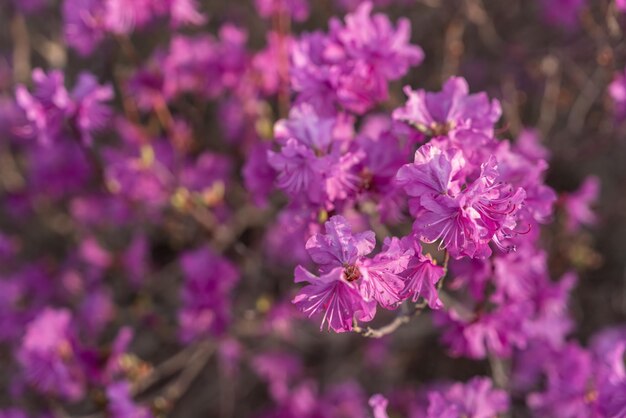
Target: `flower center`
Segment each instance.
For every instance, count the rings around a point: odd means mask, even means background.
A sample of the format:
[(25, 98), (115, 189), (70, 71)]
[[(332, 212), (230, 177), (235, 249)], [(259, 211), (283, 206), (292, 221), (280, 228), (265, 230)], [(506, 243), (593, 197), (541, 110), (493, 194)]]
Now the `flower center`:
[(361, 273), (356, 265), (349, 265), (345, 266), (344, 271), (345, 278), (348, 282), (352, 282), (355, 281), (361, 277)]

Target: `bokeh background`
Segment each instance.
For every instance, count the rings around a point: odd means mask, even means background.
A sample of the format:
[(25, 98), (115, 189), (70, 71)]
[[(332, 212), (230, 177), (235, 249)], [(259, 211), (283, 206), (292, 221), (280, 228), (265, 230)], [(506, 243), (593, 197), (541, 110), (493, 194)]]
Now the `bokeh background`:
[[(403, 84), (436, 91), (451, 74), (466, 77), (473, 91), (485, 91), (502, 102), (504, 114), (498, 130), (499, 137), (515, 138), (525, 129), (535, 129), (551, 154), (547, 183), (560, 193), (574, 192), (590, 174), (601, 180), (601, 194), (594, 208), (599, 222), (573, 236), (563, 234), (564, 214), (557, 212), (554, 224), (544, 230), (544, 242), (550, 256), (550, 268), (555, 278), (574, 268), (580, 276), (569, 306), (578, 326), (573, 336), (584, 344), (598, 329), (626, 322), (626, 126), (616, 114), (616, 106), (608, 92), (609, 83), (626, 67), (625, 18), (609, 0), (587, 0), (570, 18), (559, 12), (568, 8), (547, 0), (380, 0), (376, 5), (393, 19), (406, 16), (412, 24), (412, 42), (423, 47), (426, 60), (403, 80), (394, 83), (385, 109), (391, 110), (404, 103)], [(245, 349), (230, 347), (242, 357), (277, 348), (302, 357), (307, 374), (323, 388), (338, 382), (355, 381), (369, 394), (438, 379), (465, 380), (476, 374), (490, 375), (494, 368), (488, 362), (449, 358), (428, 315), (422, 315), (383, 340), (370, 340), (358, 335), (319, 332), (316, 323), (302, 322), (289, 330), (290, 338), (282, 338), (279, 307), (294, 291), (292, 266), (266, 256), (264, 233), (276, 209), (255, 210), (235, 191), (232, 204), (241, 206), (239, 229), (228, 232), (226, 254), (242, 269), (242, 278), (235, 290), (232, 316), (237, 319), (235, 329)], [(147, 225), (147, 263), (150, 267), (145, 291), (132, 291), (120, 285), (115, 268), (106, 274), (114, 295), (116, 321), (134, 323), (133, 360), (148, 368), (174, 358), (172, 377), (166, 374), (139, 399), (150, 399), (169, 386), (184, 365), (199, 360), (199, 376), (178, 386), (177, 401), (163, 410), (166, 417), (248, 417), (271, 404), (266, 383), (247, 367), (239, 368), (235, 375), (229, 369), (228, 344), (204, 363), (180, 346), (171, 328), (175, 320), (181, 274), (175, 263), (180, 252), (209, 239), (192, 215), (169, 213), (160, 225)], [(105, 40), (97, 56), (84, 58), (65, 46), (59, 1), (51, 1), (39, 12), (30, 14), (19, 11), (12, 0), (0, 0), (0, 98), (10, 101), (17, 83), (30, 83), (31, 68), (62, 68), (68, 80), (74, 80), (79, 71), (88, 70), (102, 81), (116, 82), (149, 57), (157, 46), (167, 44), (173, 32), (166, 23), (154, 25), (128, 38)], [(0, 229), (20, 242), (16, 257), (42, 259), (57, 266), (80, 234), (65, 203), (40, 202), (28, 222), (15, 222), (13, 214), (23, 186), (23, 165), (8, 132), (4, 132), (0, 149)], [(225, 21), (247, 28), (249, 49), (259, 49), (265, 44), (265, 33), (276, 23), (259, 16), (252, 1), (200, 1), (200, 9), (210, 18), (207, 23), (186, 32), (215, 34)], [(200, 147), (228, 151), (229, 147), (217, 122), (219, 114), (214, 103), (198, 103), (190, 99), (177, 104), (171, 112), (193, 114), (193, 130)], [(354, 8), (359, 1), (312, 0), (309, 20), (290, 23), (291, 33), (327, 28), (328, 19)], [(112, 249), (123, 247), (129, 238), (128, 230), (112, 228), (99, 237)], [(74, 405), (68, 410), (52, 405), (50, 409), (60, 416), (95, 416), (92, 403)], [(274, 334), (262, 332), (268, 313), (276, 316)], [(13, 406), (11, 392), (1, 391), (0, 406)], [(11, 369), (9, 352), (0, 350), (0, 363)], [(529, 416), (523, 406), (514, 404), (512, 416)], [(279, 112), (279, 103), (269, 103), (271, 121)], [(3, 372), (0, 378), (6, 386), (11, 372)], [(114, 102), (117, 109), (123, 105), (118, 96)], [(378, 320), (383, 324), (390, 316), (383, 315)], [(105, 133), (99, 141), (110, 141)]]

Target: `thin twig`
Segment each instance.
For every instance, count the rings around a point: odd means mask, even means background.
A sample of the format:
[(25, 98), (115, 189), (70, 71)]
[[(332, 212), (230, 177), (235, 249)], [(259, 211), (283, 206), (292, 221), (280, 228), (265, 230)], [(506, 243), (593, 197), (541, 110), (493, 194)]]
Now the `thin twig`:
[(558, 59), (554, 56), (548, 56), (543, 59), (541, 66), (543, 72), (546, 76), (546, 80), (544, 94), (541, 103), (539, 119), (537, 125), (541, 133), (545, 136), (549, 133), (556, 119), (558, 98), (561, 88), (561, 78), (560, 65)]
[(181, 370), (198, 349), (197, 345), (189, 345), (178, 352), (160, 364), (142, 379), (133, 386), (133, 394), (137, 395), (145, 391), (157, 383), (175, 374)]
[(521, 131), (523, 125), (521, 121), (519, 105), (520, 102), (515, 80), (512, 76), (508, 75), (508, 76), (503, 77), (502, 88), (504, 98), (502, 105), (511, 133), (515, 136)]
[(179, 377), (171, 384), (165, 388), (161, 396), (155, 399), (155, 406), (168, 410), (172, 409), (178, 401), (187, 391), (191, 385), (205, 368), (216, 348), (215, 344), (205, 341), (199, 344), (198, 348), (194, 353)]
[(30, 38), (26, 22), (23, 15), (19, 13), (16, 13), (11, 20), (10, 27), (13, 44), (13, 77), (15, 82), (25, 83), (30, 79), (31, 69), (31, 60), (30, 56), (31, 52)]
[(596, 99), (604, 91), (600, 86), (602, 80), (604, 76), (605, 70), (601, 67), (597, 67), (592, 76), (587, 81), (583, 89), (577, 98), (572, 107), (568, 118), (567, 125), (568, 130), (573, 133), (578, 133), (583, 127), (588, 114)]
[(493, 21), (486, 10), (482, 0), (466, 0), (465, 2), (467, 18), (475, 25), (478, 30), (479, 35), (482, 39), (485, 45), (491, 49), (492, 51), (499, 52), (503, 42), (501, 38), (498, 34)]
[(445, 33), (444, 43), (445, 45), (445, 53), (443, 61), (441, 73), (443, 82), (457, 73), (460, 65), (460, 61), (464, 51), (463, 37), (465, 32), (466, 24), (466, 20), (460, 17), (454, 19), (448, 26)]

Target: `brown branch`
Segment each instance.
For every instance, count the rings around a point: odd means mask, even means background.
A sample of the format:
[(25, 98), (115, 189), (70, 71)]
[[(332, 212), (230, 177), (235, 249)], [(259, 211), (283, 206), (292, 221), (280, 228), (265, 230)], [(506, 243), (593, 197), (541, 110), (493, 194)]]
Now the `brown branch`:
[(23, 15), (17, 12), (10, 21), (10, 29), (14, 47), (12, 58), (14, 82), (26, 83), (30, 79), (31, 71), (31, 48), (29, 32)]
[(353, 328), (353, 332), (360, 334), (365, 337), (374, 338), (381, 338), (394, 332), (401, 326), (409, 322), (413, 318), (421, 314), (427, 305), (427, 301), (423, 301), (414, 305), (410, 311), (399, 315), (392, 321), (388, 324), (379, 328), (373, 328), (369, 327), (363, 328), (358, 325), (355, 321)]
[(176, 353), (171, 357), (164, 361), (156, 367), (152, 369), (152, 371), (140, 380), (133, 386), (133, 393), (135, 396), (144, 392), (155, 384), (179, 372), (188, 363), (190, 358), (195, 354), (198, 349), (198, 345), (189, 345)]
[(594, 73), (587, 81), (584, 87), (578, 96), (571, 109), (567, 122), (567, 127), (570, 132), (574, 133), (578, 133), (583, 127), (588, 114), (597, 97), (604, 92), (603, 88), (601, 86), (602, 81), (605, 76), (605, 70), (601, 67), (597, 67)]
[(521, 120), (519, 107), (520, 103), (519, 96), (515, 80), (511, 75), (503, 76), (502, 87), (503, 97), (502, 106), (505, 116), (510, 128), (511, 133), (515, 136), (521, 131), (523, 125)]
[(542, 59), (541, 68), (546, 77), (546, 80), (543, 97), (541, 103), (539, 119), (537, 125), (541, 133), (546, 137), (556, 120), (558, 100), (561, 88), (561, 77), (560, 64), (557, 57), (550, 55)]
[(441, 72), (442, 78), (442, 82), (444, 82), (451, 76), (456, 75), (460, 65), (460, 61), (465, 49), (464, 47), (463, 38), (466, 26), (466, 20), (459, 17), (451, 21), (446, 30), (444, 39), (445, 51)]
[(216, 349), (216, 345), (208, 341), (204, 341), (199, 344), (197, 349), (193, 354), (180, 375), (174, 382), (165, 388), (161, 396), (157, 397), (154, 401), (154, 406), (160, 410), (171, 410), (180, 399), (187, 391), (206, 366)]
[(482, 0), (466, 0), (465, 2), (467, 19), (474, 24), (478, 30), (479, 35), (482, 39), (485, 45), (495, 52), (499, 52), (503, 44), (501, 37), (498, 34), (493, 21), (486, 10)]

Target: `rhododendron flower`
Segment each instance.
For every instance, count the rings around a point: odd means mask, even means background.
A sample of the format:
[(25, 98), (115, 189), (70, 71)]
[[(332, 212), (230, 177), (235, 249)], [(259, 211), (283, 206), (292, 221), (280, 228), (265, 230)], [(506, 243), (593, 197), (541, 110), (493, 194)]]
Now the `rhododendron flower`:
[[(92, 141), (92, 133), (104, 127), (111, 115), (111, 109), (103, 103), (110, 101), (113, 97), (113, 88), (109, 85), (99, 85), (95, 77), (88, 73), (81, 73), (76, 86), (70, 94), (66, 89), (64, 83), (64, 75), (59, 71), (53, 71), (47, 74), (42, 69), (34, 69), (32, 75), (35, 86), (32, 95), (25, 87), (20, 85), (16, 89), (16, 99), (31, 126), (27, 131), (36, 136), (40, 143), (47, 145), (61, 140), (62, 135), (75, 136), (77, 140), (89, 145)], [(65, 124), (70, 125), (67, 133)]]
[(375, 245), (375, 236), (373, 231), (366, 231), (361, 233), (353, 234), (350, 226), (344, 217), (339, 216), (335, 216), (325, 223), (325, 234), (316, 233), (306, 242), (306, 248), (313, 261), (320, 266), (320, 270), (327, 271), (336, 267), (342, 267), (354, 265), (358, 259), (371, 253)]
[(81, 399), (85, 390), (85, 375), (80, 363), (79, 353), (75, 335), (71, 326), (72, 316), (68, 310), (57, 310), (49, 308), (41, 312), (28, 326), (18, 354), (19, 361), (23, 368), (26, 380), (42, 393), (61, 397), (73, 401)]
[(65, 0), (63, 3), (63, 8), (64, 32), (67, 43), (82, 55), (90, 55), (103, 40), (106, 36), (106, 15), (105, 2), (101, 0)]
[(490, 102), (485, 93), (469, 94), (469, 87), (464, 78), (454, 77), (446, 81), (441, 92), (437, 93), (430, 93), (423, 90), (412, 91), (409, 87), (405, 87), (405, 92), (408, 97), (408, 101), (404, 107), (394, 110), (393, 118), (409, 123), (422, 132), (430, 136), (436, 136), (445, 135), (454, 130), (464, 129), (475, 130), (489, 135), (493, 134), (493, 125), (501, 118), (501, 110), (500, 103), (495, 99)]
[(363, 2), (355, 12), (346, 16), (344, 25), (338, 20), (331, 20), (329, 36), (317, 32), (303, 37), (296, 43), (292, 57), (291, 75), (294, 89), (299, 93), (298, 102), (308, 102), (318, 105), (320, 109), (333, 109), (335, 102), (356, 113), (361, 114), (372, 108), (375, 104), (386, 99), (388, 95), (387, 81), (398, 79), (407, 72), (409, 67), (420, 64), (423, 58), (423, 52), (419, 47), (409, 44), (410, 28), (408, 21), (402, 19), (395, 29), (386, 16), (379, 14), (371, 16), (372, 2)]
[(544, 19), (551, 24), (561, 26), (566, 29), (574, 29), (578, 24), (579, 15), (585, 4), (585, 0), (542, 0), (540, 1), (543, 11)]
[(456, 383), (444, 390), (432, 391), (428, 393), (429, 404), (426, 418), (490, 418), (495, 416), (508, 410), (509, 406), (509, 401), (507, 393), (505, 391), (493, 388), (491, 380), (487, 378), (475, 377), (466, 384)]
[(371, 397), (368, 402), (373, 411), (374, 418), (389, 418), (386, 409), (387, 409), (388, 401), (385, 397), (379, 394), (376, 394)]
[(396, 80), (406, 74), (410, 67), (418, 65), (423, 61), (424, 54), (421, 48), (410, 44), (411, 26), (409, 20), (404, 18), (399, 20), (395, 29), (385, 14), (371, 15), (373, 7), (372, 2), (366, 1), (359, 6), (355, 12), (346, 16), (344, 26), (339, 19), (331, 19), (329, 32), (345, 49), (345, 53), (353, 58), (362, 60), (372, 66), (375, 72), (390, 80)]
[(520, 208), (525, 196), (523, 189), (514, 190), (512, 186), (500, 182), (497, 164), (493, 157), (482, 165), (480, 176), (463, 190), (461, 178), (466, 162), (457, 150), (442, 151), (428, 143), (416, 151), (414, 163), (405, 165), (398, 171), (397, 182), (409, 196), (414, 197), (408, 202), (411, 212), (415, 218), (414, 230), (419, 237), (427, 242), (435, 242), (440, 240), (440, 248), (446, 248), (454, 258), (465, 256), (482, 258), (492, 254), (488, 244), (491, 240), (500, 247), (504, 248), (503, 240), (515, 235), (517, 223), (515, 215)]
[(566, 223), (567, 229), (571, 232), (577, 231), (581, 225), (592, 225), (597, 222), (597, 215), (591, 210), (590, 206), (595, 203), (599, 196), (600, 190), (600, 183), (597, 177), (592, 176), (585, 179), (585, 180), (578, 190), (572, 193), (562, 195), (562, 201), (567, 217)]
[(593, 393), (594, 389), (593, 380), (594, 367), (593, 360), (590, 354), (576, 345), (572, 344), (565, 347), (557, 353), (555, 352), (544, 364), (547, 381), (546, 391), (531, 393), (527, 399), (527, 403), (535, 415), (540, 417), (573, 418), (579, 418), (591, 416), (598, 416), (597, 398)]
[(383, 247), (383, 251), (371, 258), (367, 258), (357, 261), (355, 267), (362, 276), (362, 280), (359, 281), (360, 293), (367, 299), (374, 299), (383, 307), (387, 309), (394, 309), (404, 299), (402, 293), (405, 286), (404, 279), (401, 274), (407, 270), (409, 261), (413, 254), (412, 250), (407, 250), (401, 246), (397, 238), (386, 239)]
[(297, 143), (294, 139), (290, 139), (282, 149), (280, 154), (268, 151), (268, 161), (271, 167), (278, 172), (277, 185), (287, 193), (294, 196), (298, 196), (302, 192), (306, 192), (310, 201), (316, 203), (321, 203), (325, 197), (324, 182), (324, 175), (328, 170), (330, 161), (325, 158), (318, 158), (313, 151), (306, 147)]
[(374, 233), (370, 231), (353, 234), (347, 221), (342, 216), (334, 216), (325, 224), (326, 234), (315, 234), (307, 241), (306, 248), (314, 262), (320, 265), (321, 277), (315, 276), (299, 266), (296, 270), (296, 282), (307, 281), (312, 284), (302, 289), (294, 301), (300, 310), (310, 315), (325, 310), (322, 324), (328, 319), (331, 328), (339, 332), (352, 329), (352, 317), (356, 314), (359, 321), (371, 321), (375, 312), (376, 301), (385, 309), (394, 309), (403, 299), (400, 295), (404, 287), (405, 279), (401, 276), (407, 269), (413, 250), (403, 248), (397, 238), (386, 240), (382, 251), (371, 258), (364, 257), (373, 250), (375, 243)]
[(239, 274), (236, 268), (229, 261), (214, 253), (207, 248), (199, 248), (199, 249), (187, 252), (181, 258), (181, 266), (185, 276), (185, 281), (181, 293), (182, 305), (178, 315), (181, 328), (180, 336), (183, 341), (191, 341), (207, 335), (218, 335), (222, 333), (230, 320), (230, 300), (229, 295), (239, 278)]
[[(602, 274), (619, 271), (618, 253), (604, 244), (597, 255), (590, 247), (592, 238), (621, 238), (620, 216), (611, 216), (612, 234), (579, 234), (581, 227), (598, 223), (599, 178), (589, 176), (577, 191), (565, 193), (550, 186), (583, 167), (599, 167), (597, 157), (620, 147), (616, 138), (626, 121), (626, 72), (619, 70), (610, 82), (606, 72), (621, 63), (620, 26), (626, 1), (540, 0), (525, 2), (457, 2), (401, 0), (258, 0), (243, 2), (191, 0), (6, 0), (0, 7), (0, 19), (13, 43), (0, 42), (0, 207), (0, 353), (2, 366), (0, 418), (204, 416), (271, 418), (487, 418), (522, 416), (553, 418), (626, 418), (626, 326), (620, 325), (589, 334), (603, 319), (620, 320), (620, 293), (606, 298), (616, 280), (585, 284), (584, 268), (606, 261)], [(545, 49), (540, 17), (565, 29), (584, 23), (585, 31), (556, 34)], [(569, 306), (585, 308), (584, 326), (578, 331)], [(579, 281), (586, 296), (583, 306), (569, 296)], [(603, 174), (617, 184), (622, 177), (607, 164)], [(424, 50), (412, 40), (423, 42), (431, 55), (423, 72)], [(439, 92), (424, 89), (432, 83), (443, 83)], [(546, 230), (558, 207), (559, 222)], [(438, 74), (466, 74), (436, 81)], [(424, 84), (409, 87), (405, 75)], [(436, 333), (441, 347), (428, 346)], [(490, 370), (492, 379), (471, 373)], [(309, 322), (321, 325), (310, 336)], [(592, 301), (607, 301), (594, 311)], [(464, 381), (446, 381), (459, 374)]]
[(613, 80), (608, 87), (608, 92), (613, 102), (613, 112), (617, 120), (621, 121), (626, 119), (626, 72), (615, 73)]
[(468, 317), (466, 313), (462, 314), (453, 308), (435, 317), (438, 324), (444, 326), (443, 341), (449, 345), (452, 354), (458, 356), (465, 356), (477, 359), (486, 357), (489, 352), (499, 357), (510, 357), (514, 348), (525, 348), (528, 336), (519, 326), (532, 312), (531, 305), (523, 303), (503, 305), (497, 310), (490, 312), (476, 312)]
[(404, 280), (398, 275), (406, 269), (412, 250), (408, 250), (401, 247), (397, 239), (386, 241), (382, 252), (370, 259), (365, 257), (373, 250), (375, 243), (374, 232), (368, 231), (352, 235), (351, 229), (344, 217), (334, 216), (325, 224), (326, 234), (315, 234), (307, 241), (306, 248), (314, 262), (320, 265), (320, 270), (324, 271), (336, 267), (342, 267), (347, 281), (357, 281), (358, 289), (366, 300), (375, 300), (386, 308), (394, 308), (401, 300), (399, 294), (404, 284)]
[(409, 298), (416, 303), (420, 296), (425, 299), (431, 309), (439, 309), (443, 307), (443, 303), (439, 298), (436, 285), (438, 281), (442, 279), (445, 271), (443, 267), (437, 265), (430, 255), (423, 255), (419, 241), (411, 237), (402, 238), (402, 247), (413, 250), (414, 256), (411, 258), (407, 267), (402, 274), (405, 279), (405, 284), (400, 296), (404, 298)]
[(133, 401), (129, 382), (121, 381), (112, 384), (107, 387), (106, 392), (108, 403), (107, 407), (111, 417), (114, 418), (152, 418), (153, 416), (148, 408), (136, 405)]
[(353, 320), (356, 319), (360, 321), (367, 322), (374, 318), (376, 307), (375, 301), (366, 301), (361, 295), (353, 278), (357, 273), (349, 269), (347, 273), (341, 268), (335, 268), (326, 273), (322, 273), (319, 278), (298, 265), (295, 272), (295, 283), (308, 282), (309, 284), (301, 289), (299, 293), (292, 301), (300, 311), (310, 317), (317, 314), (323, 314), (320, 330), (326, 322), (329, 329), (339, 332), (351, 331), (353, 327)]

